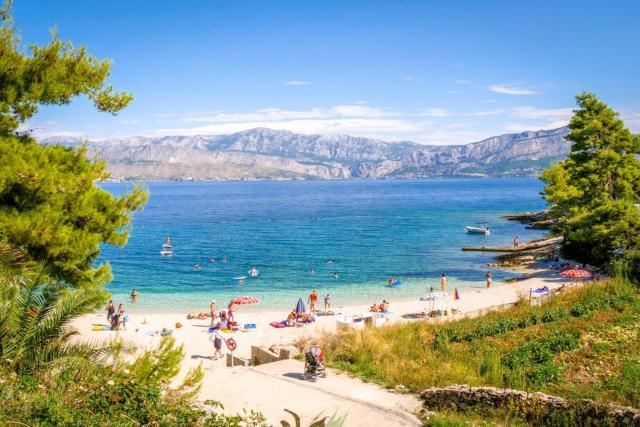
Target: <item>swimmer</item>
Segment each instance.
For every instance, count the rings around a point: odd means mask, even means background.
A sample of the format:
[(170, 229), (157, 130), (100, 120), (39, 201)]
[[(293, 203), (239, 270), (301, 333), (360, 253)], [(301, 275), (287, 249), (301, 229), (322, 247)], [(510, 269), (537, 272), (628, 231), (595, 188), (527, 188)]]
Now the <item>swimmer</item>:
[(311, 268), (309, 271), (309, 272), (311, 275), (315, 275), (316, 271), (314, 268)]
[(194, 265), (193, 263), (193, 268), (197, 270), (199, 270), (201, 268), (200, 264), (196, 263)]
[(333, 260), (329, 259), (328, 259), (326, 263), (329, 264), (333, 264)]
[(211, 262), (216, 262), (216, 258), (214, 257), (210, 257), (209, 260)]
[(338, 279), (339, 277), (338, 273), (336, 272), (334, 272), (333, 275), (334, 279)]
[(226, 263), (228, 261), (228, 257), (226, 256), (225, 256), (222, 258), (222, 262)]

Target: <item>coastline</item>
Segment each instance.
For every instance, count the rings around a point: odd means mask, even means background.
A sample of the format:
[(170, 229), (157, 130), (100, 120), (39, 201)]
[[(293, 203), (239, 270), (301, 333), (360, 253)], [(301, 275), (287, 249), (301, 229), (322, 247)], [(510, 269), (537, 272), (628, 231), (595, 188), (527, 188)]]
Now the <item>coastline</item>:
[[(205, 372), (198, 398), (201, 402), (211, 398), (222, 403), (227, 413), (236, 413), (248, 408), (259, 411), (274, 425), (281, 419), (286, 418), (285, 407), (297, 413), (308, 423), (321, 412), (328, 417), (335, 413), (348, 415), (345, 426), (372, 425), (383, 416), (392, 425), (422, 425), (413, 415), (420, 404), (414, 395), (396, 393), (331, 370), (328, 378), (312, 383), (298, 379), (304, 364), (297, 360), (285, 360), (264, 365), (227, 367), (226, 356), (217, 360), (212, 359), (213, 347), (208, 334), (209, 320), (186, 320), (186, 313), (152, 313), (130, 316), (126, 331), (93, 331), (93, 325), (106, 325), (106, 312), (98, 312), (77, 319), (71, 323), (80, 333), (75, 339), (98, 340), (120, 338), (138, 345), (143, 349), (155, 349), (162, 338), (154, 332), (164, 328), (171, 329), (177, 345), (183, 346), (185, 356), (177, 380), (183, 377), (188, 370), (200, 366)], [(513, 283), (496, 282), (491, 288), (476, 289), (460, 292), (460, 301), (454, 301), (451, 291), (448, 296), (433, 303), (414, 300), (391, 302), (387, 325), (402, 322), (444, 322), (465, 317), (478, 317), (490, 311), (507, 308), (529, 294), (529, 290), (545, 286), (552, 290), (558, 288), (568, 281), (549, 269), (519, 268), (519, 272), (528, 277)], [(300, 342), (312, 343), (320, 334), (337, 332), (336, 319), (341, 316), (368, 312), (369, 304), (335, 307), (336, 316), (318, 316), (314, 323), (300, 327), (274, 328), (268, 323), (286, 318), (287, 310), (248, 313), (241, 306), (238, 312), (239, 323), (256, 323), (256, 328), (246, 332), (224, 333), (225, 338), (233, 338), (238, 346), (234, 356), (250, 359), (252, 346), (264, 347), (294, 345)], [(406, 319), (403, 314), (427, 310), (457, 308), (459, 314), (423, 319)], [(300, 395), (306, 395), (310, 399), (299, 399)], [(182, 323), (182, 327), (176, 329), (176, 322)], [(223, 356), (228, 352), (223, 344)], [(235, 384), (224, 388), (223, 384)]]
[[(448, 296), (434, 301), (421, 301), (417, 298), (396, 300), (391, 299), (390, 313), (385, 316), (389, 324), (416, 320), (403, 318), (403, 315), (431, 310), (445, 310), (456, 309), (458, 314), (429, 318), (423, 321), (437, 322), (476, 316), (484, 312), (508, 306), (527, 296), (530, 289), (546, 286), (554, 290), (567, 281), (550, 270), (532, 267), (525, 267), (517, 270), (526, 277), (510, 283), (496, 282), (489, 288), (475, 288), (459, 292), (460, 298), (457, 302), (453, 298), (453, 289), (447, 289)], [(97, 339), (118, 337), (135, 342), (145, 347), (157, 343), (161, 337), (153, 333), (164, 328), (171, 330), (178, 344), (184, 344), (187, 355), (196, 352), (207, 354), (212, 354), (207, 332), (210, 320), (186, 319), (187, 312), (160, 312), (128, 313), (129, 321), (124, 331), (92, 330), (95, 325), (107, 326), (106, 311), (101, 311), (93, 314), (86, 315), (72, 322), (72, 326), (78, 329), (82, 338)], [(246, 332), (236, 332), (225, 335), (234, 337), (238, 343), (237, 356), (249, 358), (251, 345), (268, 346), (273, 344), (284, 345), (291, 344), (301, 337), (311, 338), (322, 332), (332, 332), (336, 330), (336, 319), (341, 316), (368, 313), (371, 302), (361, 304), (352, 304), (332, 307), (335, 315), (319, 315), (314, 323), (300, 327), (274, 328), (269, 323), (284, 320), (289, 312), (286, 308), (262, 311), (252, 311), (244, 306), (239, 306), (236, 317), (240, 325), (248, 323), (256, 323), (256, 329)], [(322, 295), (317, 308), (323, 309)], [(182, 327), (176, 329), (176, 323), (181, 323)]]

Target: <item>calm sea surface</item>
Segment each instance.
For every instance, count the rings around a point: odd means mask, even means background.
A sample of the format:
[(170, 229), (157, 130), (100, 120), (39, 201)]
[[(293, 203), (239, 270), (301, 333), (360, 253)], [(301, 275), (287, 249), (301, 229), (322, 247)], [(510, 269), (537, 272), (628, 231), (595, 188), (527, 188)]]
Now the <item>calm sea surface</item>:
[[(104, 246), (100, 260), (111, 262), (114, 278), (109, 287), (115, 302), (127, 302), (130, 290), (135, 287), (140, 295), (136, 308), (127, 303), (128, 311), (157, 311), (161, 312), (207, 310), (210, 299), (216, 299), (220, 307), (237, 295), (254, 295), (263, 302), (251, 310), (292, 307), (300, 296), (305, 298), (313, 287), (321, 294), (331, 292), (335, 305), (376, 302), (382, 299), (405, 299), (424, 295), (429, 286), (438, 286), (441, 271), (447, 273), (450, 288), (482, 287), (490, 256), (480, 253), (460, 251), (462, 245), (509, 245), (516, 234), (522, 241), (539, 237), (542, 232), (527, 230), (520, 224), (503, 220), (500, 214), (542, 209), (544, 204), (539, 195), (541, 184), (537, 179), (452, 179), (412, 181), (313, 181), (190, 183), (149, 183), (150, 199), (144, 211), (135, 215), (129, 241), (125, 248)], [(491, 236), (464, 234), (463, 227), (487, 222), (494, 232)], [(174, 257), (160, 257), (164, 237), (170, 235), (174, 246)], [(103, 184), (103, 188), (115, 194), (123, 194), (130, 184)], [(248, 278), (241, 286), (234, 277), (245, 276), (252, 266), (259, 270), (258, 278)], [(390, 288), (386, 282), (392, 275), (401, 280), (402, 286)], [(508, 277), (511, 273), (494, 271), (495, 281)], [(199, 270), (192, 268), (195, 263), (202, 265)]]

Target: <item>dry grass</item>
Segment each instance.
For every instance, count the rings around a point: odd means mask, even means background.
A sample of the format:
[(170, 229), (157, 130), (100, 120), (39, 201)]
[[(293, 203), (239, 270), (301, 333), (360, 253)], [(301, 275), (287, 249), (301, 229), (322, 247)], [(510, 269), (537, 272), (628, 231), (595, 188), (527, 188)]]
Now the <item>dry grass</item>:
[[(546, 391), (569, 397), (603, 398), (640, 406), (640, 397), (628, 392), (633, 388), (636, 372), (633, 360), (640, 362), (640, 334), (637, 327), (640, 323), (640, 305), (637, 299), (637, 290), (622, 281), (610, 280), (558, 295), (542, 306), (532, 307), (522, 303), (509, 310), (491, 313), (477, 319), (467, 319), (436, 325), (423, 321), (323, 336), (320, 341), (329, 364), (367, 380), (391, 387), (401, 384), (414, 392), (429, 387), (461, 383), (477, 386), (484, 385)], [(552, 361), (512, 368), (505, 366), (504, 355), (536, 340), (543, 344), (548, 337), (563, 332), (581, 335), (578, 349), (554, 352)], [(620, 295), (623, 302), (609, 307), (592, 308), (585, 314), (574, 314), (558, 320), (517, 329), (493, 336), (482, 337), (481, 331), (486, 329), (487, 322), (498, 322), (507, 319), (521, 319), (539, 315), (550, 308), (564, 308), (570, 311), (576, 306), (584, 307), (607, 298), (612, 295)], [(437, 332), (444, 328), (450, 328), (472, 334), (479, 333), (478, 338), (436, 346), (434, 342)], [(531, 370), (537, 370), (534, 374), (536, 381), (532, 381)]]

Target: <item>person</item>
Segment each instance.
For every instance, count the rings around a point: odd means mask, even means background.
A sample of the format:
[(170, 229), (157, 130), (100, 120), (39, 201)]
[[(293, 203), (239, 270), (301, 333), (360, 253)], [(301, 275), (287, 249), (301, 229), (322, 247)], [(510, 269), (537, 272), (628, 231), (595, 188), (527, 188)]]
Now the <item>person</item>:
[(370, 312), (379, 312), (380, 310), (380, 305), (374, 303), (370, 308)]
[(514, 239), (513, 244), (514, 248), (518, 248), (520, 244), (520, 240), (518, 236), (517, 235)]
[(221, 332), (220, 331), (221, 328), (217, 328), (212, 334), (210, 338), (214, 345), (214, 349), (213, 360), (217, 360), (217, 359), (222, 357), (222, 353), (221, 353), (223, 337)]
[(445, 273), (443, 272), (441, 276), (440, 285), (441, 291), (445, 291), (447, 283), (447, 278)]
[(486, 274), (486, 286), (488, 289), (491, 285), (492, 279), (492, 274), (489, 270)]
[(135, 287), (132, 291), (130, 296), (131, 300), (132, 303), (135, 304), (137, 299), (138, 293), (137, 294)]
[(220, 312), (220, 314), (219, 329), (221, 329), (225, 330), (229, 329), (229, 325), (227, 317), (227, 313), (224, 310)]
[(288, 315), (286, 323), (288, 327), (289, 326), (295, 326), (296, 321), (297, 317), (297, 313), (296, 313), (295, 309)]
[(309, 310), (311, 314), (315, 314), (316, 307), (318, 296), (316, 289), (313, 289), (308, 299), (308, 302), (310, 306)]
[(330, 293), (327, 293), (324, 298), (324, 307), (325, 313), (328, 313), (331, 309), (331, 305), (332, 297)]
[(333, 275), (334, 279), (338, 279), (339, 277), (338, 273), (337, 272), (333, 272)]
[(211, 326), (214, 326), (216, 319), (216, 302), (215, 300), (211, 300), (210, 308)]
[(119, 304), (118, 311), (118, 325), (117, 329), (119, 330), (120, 325), (122, 325), (122, 329), (126, 331), (126, 324), (125, 313), (124, 315), (125, 310), (123, 304)]
[(235, 316), (235, 312), (237, 311), (237, 306), (231, 301), (228, 306), (228, 310), (227, 317), (229, 321), (233, 321)]
[(383, 300), (383, 301), (380, 307), (380, 311), (386, 313), (389, 311), (389, 307), (390, 303), (386, 300)]
[(315, 268), (311, 268), (309, 272), (311, 276), (312, 275), (315, 275), (316, 271)]
[(115, 308), (113, 303), (110, 299), (106, 309), (107, 311), (107, 321), (110, 322), (115, 312)]

